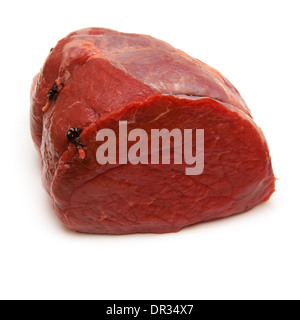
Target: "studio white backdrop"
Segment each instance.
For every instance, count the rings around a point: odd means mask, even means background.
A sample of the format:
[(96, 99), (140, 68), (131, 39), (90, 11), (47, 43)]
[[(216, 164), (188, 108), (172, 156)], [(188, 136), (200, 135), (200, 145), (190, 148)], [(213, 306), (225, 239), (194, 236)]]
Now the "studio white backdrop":
[[(299, 162), (300, 70), (299, 19), (300, 5), (298, 0), (222, 1), (213, 0), (159, 1), (58, 1), (4, 1), (0, 5), (1, 45), (0, 53), (1, 87), (1, 147), (0, 280), (0, 299), (300, 299), (300, 255)], [(178, 233), (161, 235), (104, 236), (78, 234), (67, 230), (56, 218), (47, 195), (41, 185), (39, 156), (32, 143), (29, 128), (29, 91), (33, 77), (42, 66), (49, 51), (62, 37), (75, 30), (91, 26), (111, 28), (119, 31), (148, 34), (163, 40), (216, 68), (236, 86), (248, 104), (257, 123), (263, 130), (268, 141), (276, 177), (276, 191), (269, 201), (244, 214), (221, 220), (189, 227)]]

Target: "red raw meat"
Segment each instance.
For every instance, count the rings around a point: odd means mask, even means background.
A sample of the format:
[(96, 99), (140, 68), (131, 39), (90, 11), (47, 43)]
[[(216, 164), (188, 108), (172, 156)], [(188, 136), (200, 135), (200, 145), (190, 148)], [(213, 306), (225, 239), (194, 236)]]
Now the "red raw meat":
[[(128, 34), (100, 28), (94, 28), (73, 32), (59, 42), (49, 55), (42, 70), (34, 80), (31, 96), (31, 129), (33, 140), (42, 157), (42, 183), (52, 199), (56, 214), (69, 229), (81, 232), (111, 234), (176, 232), (186, 226), (200, 222), (228, 216), (246, 211), (269, 198), (274, 191), (274, 178), (267, 143), (261, 130), (254, 122), (246, 104), (232, 84), (216, 70), (161, 41), (146, 35)], [(201, 175), (190, 176), (185, 174), (185, 165), (154, 165), (134, 164), (100, 165), (95, 158), (100, 143), (96, 141), (97, 132), (106, 127), (118, 132), (119, 120), (128, 120), (128, 129), (141, 128), (149, 133), (151, 129), (205, 129), (205, 159), (204, 170)], [(67, 139), (66, 134), (70, 128), (80, 128), (80, 146)]]

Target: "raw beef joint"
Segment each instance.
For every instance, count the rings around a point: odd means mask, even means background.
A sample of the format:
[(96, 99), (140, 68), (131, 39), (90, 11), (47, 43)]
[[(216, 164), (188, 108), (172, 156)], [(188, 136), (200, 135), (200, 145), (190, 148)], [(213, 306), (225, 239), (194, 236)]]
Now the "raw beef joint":
[[(274, 177), (267, 143), (261, 129), (256, 125), (246, 104), (234, 86), (216, 70), (166, 43), (146, 35), (129, 34), (101, 28), (90, 28), (71, 33), (52, 49), (41, 71), (34, 79), (31, 92), (31, 131), (33, 140), (42, 157), (42, 182), (52, 200), (55, 211), (60, 220), (71, 230), (89, 233), (107, 234), (158, 233), (175, 232), (189, 225), (244, 212), (269, 199), (274, 190)], [(186, 168), (193, 167), (183, 159), (182, 164), (175, 161), (175, 138), (170, 139), (170, 164), (164, 163), (160, 157), (158, 163), (151, 163), (150, 151), (144, 162), (119, 161), (120, 151), (125, 146), (127, 152), (138, 140), (128, 139), (127, 146), (118, 138), (121, 130), (120, 123), (127, 123), (127, 134), (134, 129), (141, 129), (148, 135), (147, 146), (151, 144), (151, 133), (162, 129), (192, 132), (190, 148), (197, 148), (196, 132), (203, 132), (204, 152), (203, 168), (196, 174), (187, 174)], [(115, 132), (115, 147), (111, 143), (104, 156), (115, 154), (117, 162), (102, 163), (98, 161), (99, 147), (108, 144), (108, 136), (99, 140), (99, 132), (102, 128)], [(163, 156), (162, 138), (158, 150)], [(136, 154), (136, 159), (141, 158), (141, 148)]]

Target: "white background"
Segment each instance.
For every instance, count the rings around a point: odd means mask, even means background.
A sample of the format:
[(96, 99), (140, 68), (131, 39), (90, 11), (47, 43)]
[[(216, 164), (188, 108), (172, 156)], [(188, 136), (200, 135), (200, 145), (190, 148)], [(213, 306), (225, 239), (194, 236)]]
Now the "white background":
[[(220, 1), (161, 1), (74, 1), (2, 1), (0, 5), (1, 45), (0, 56), (1, 122), (0, 157), (1, 165), (0, 262), (0, 299), (300, 299), (300, 258), (299, 254), (300, 234), (299, 145), (300, 101), (300, 5), (298, 0)], [(149, 34), (164, 40), (221, 71), (239, 90), (251, 109), (255, 120), (262, 127), (270, 147), (275, 175), (281, 179), (276, 182), (276, 191), (269, 202), (241, 215), (188, 228), (176, 234), (115, 236), (77, 234), (66, 230), (53, 213), (48, 196), (42, 188), (40, 178), (40, 160), (31, 140), (29, 128), (29, 92), (32, 79), (41, 67), (50, 49), (58, 40), (74, 30), (90, 26), (108, 27), (119, 31)]]

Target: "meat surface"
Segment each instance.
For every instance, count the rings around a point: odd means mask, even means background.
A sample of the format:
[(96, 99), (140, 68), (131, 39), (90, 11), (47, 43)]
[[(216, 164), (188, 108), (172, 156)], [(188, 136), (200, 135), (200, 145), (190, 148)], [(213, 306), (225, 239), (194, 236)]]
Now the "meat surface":
[[(51, 198), (57, 216), (69, 229), (80, 232), (106, 234), (155, 233), (176, 232), (186, 226), (243, 212), (268, 199), (274, 191), (274, 178), (267, 143), (261, 130), (255, 123), (246, 104), (234, 86), (216, 70), (166, 43), (146, 35), (128, 34), (100, 28), (91, 28), (74, 32), (62, 39), (50, 53), (40, 73), (34, 79), (31, 94), (31, 126), (32, 138), (42, 157), (42, 182)], [(204, 145), (205, 156), (203, 173), (198, 175), (185, 175), (186, 164), (99, 164), (96, 157), (100, 142), (96, 140), (98, 131), (104, 128), (112, 129), (117, 135), (120, 121), (128, 121), (128, 131), (139, 127), (149, 133), (153, 129), (204, 129), (205, 134)], [(79, 131), (68, 132), (72, 127)]]

